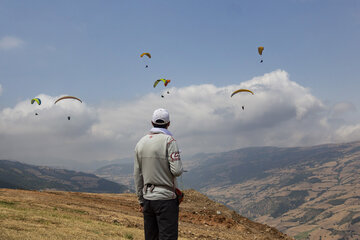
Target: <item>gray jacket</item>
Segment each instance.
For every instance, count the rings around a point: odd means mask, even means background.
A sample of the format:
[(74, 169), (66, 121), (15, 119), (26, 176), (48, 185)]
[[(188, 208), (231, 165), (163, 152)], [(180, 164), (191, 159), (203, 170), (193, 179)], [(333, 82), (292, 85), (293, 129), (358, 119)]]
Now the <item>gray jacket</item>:
[[(183, 169), (178, 147), (176, 141), (172, 136), (162, 133), (149, 133), (140, 139), (135, 148), (134, 175), (136, 193), (140, 204), (142, 204), (144, 198), (148, 200), (167, 200), (176, 198), (174, 191), (176, 184), (176, 178), (182, 174)], [(145, 187), (149, 185), (153, 185), (156, 186), (152, 189)]]

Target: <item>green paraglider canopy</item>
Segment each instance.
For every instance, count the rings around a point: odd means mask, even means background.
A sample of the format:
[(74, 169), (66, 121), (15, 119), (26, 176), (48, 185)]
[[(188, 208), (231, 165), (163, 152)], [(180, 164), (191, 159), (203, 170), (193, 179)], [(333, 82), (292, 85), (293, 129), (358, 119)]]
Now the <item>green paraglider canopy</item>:
[(31, 104), (35, 103), (34, 102), (38, 103), (38, 105), (41, 105), (41, 99), (39, 98), (35, 98), (31, 99)]
[(169, 84), (171, 80), (162, 78), (157, 80), (154, 82), (153, 88), (154, 87), (155, 88), (158, 84), (160, 81), (164, 82), (164, 84), (165, 88), (168, 84), (168, 82)]

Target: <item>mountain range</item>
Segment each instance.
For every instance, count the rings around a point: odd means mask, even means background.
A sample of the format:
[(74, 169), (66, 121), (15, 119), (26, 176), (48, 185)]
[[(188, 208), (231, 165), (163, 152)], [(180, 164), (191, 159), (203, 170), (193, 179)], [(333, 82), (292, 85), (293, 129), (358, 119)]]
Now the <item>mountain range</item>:
[(222, 153), (204, 155), (199, 160), (200, 164), (191, 169), (184, 179), (187, 185), (196, 189), (217, 201), (225, 204), (244, 216), (259, 222), (268, 224), (298, 239), (360, 239), (360, 141), (340, 144), (330, 144), (308, 147), (281, 148), (275, 147), (258, 147), (241, 149)]
[[(239, 149), (220, 153), (206, 153), (198, 154), (189, 159), (183, 159), (184, 167), (187, 170), (179, 180), (180, 186), (185, 189), (194, 189), (204, 194), (217, 202), (221, 203), (245, 217), (257, 222), (268, 225), (298, 239), (309, 239), (313, 240), (326, 239), (360, 239), (360, 141), (340, 144), (327, 144), (315, 146), (286, 148), (278, 147), (255, 147)], [(43, 167), (39, 167), (7, 161), (0, 161), (0, 187), (5, 187), (29, 189), (62, 189), (66, 191), (101, 192), (133, 192), (133, 163), (113, 164), (99, 168), (92, 174)]]
[[(189, 159), (183, 159), (185, 169), (187, 170), (179, 180), (180, 186), (185, 189), (192, 188), (197, 190), (214, 200), (224, 204), (242, 215), (260, 223), (267, 224), (297, 239), (360, 239), (360, 141), (340, 144), (327, 144), (315, 146), (286, 148), (278, 147), (251, 147), (220, 153), (198, 154)], [(99, 176), (122, 183), (133, 189), (132, 164), (115, 164), (103, 167), (94, 173)]]
[(13, 161), (4, 160), (0, 160), (0, 188), (24, 189), (31, 190), (48, 190), (52, 189), (56, 190), (80, 192), (105, 193), (121, 193), (130, 191), (127, 186), (101, 178), (93, 174), (63, 169), (59, 169), (42, 166), (36, 166)]

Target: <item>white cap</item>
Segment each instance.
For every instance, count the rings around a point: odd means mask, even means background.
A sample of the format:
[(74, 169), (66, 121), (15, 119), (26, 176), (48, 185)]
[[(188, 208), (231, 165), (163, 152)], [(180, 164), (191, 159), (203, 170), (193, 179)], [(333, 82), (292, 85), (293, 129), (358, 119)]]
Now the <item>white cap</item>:
[(160, 108), (155, 110), (152, 117), (152, 121), (153, 123), (161, 125), (166, 124), (170, 122), (169, 114), (167, 110), (162, 108)]

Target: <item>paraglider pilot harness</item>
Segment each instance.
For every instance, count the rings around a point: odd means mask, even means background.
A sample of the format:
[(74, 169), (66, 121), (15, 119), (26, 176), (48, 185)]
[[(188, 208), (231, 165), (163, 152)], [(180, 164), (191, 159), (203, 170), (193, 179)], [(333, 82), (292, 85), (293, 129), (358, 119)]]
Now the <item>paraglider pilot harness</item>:
[(173, 192), (175, 192), (174, 188), (164, 185), (159, 185), (149, 184), (145, 184), (143, 190), (146, 195), (146, 193), (149, 189), (151, 193), (152, 193), (155, 187), (159, 187), (169, 190)]
[[(184, 198), (184, 194), (180, 189), (173, 187), (175, 188), (168, 187), (170, 186), (162, 185), (158, 185), (158, 186), (169, 190), (175, 193), (179, 205), (183, 200)], [(150, 190), (151, 194), (156, 186), (153, 184), (145, 184), (143, 189), (145, 194), (146, 194), (147, 191)]]

